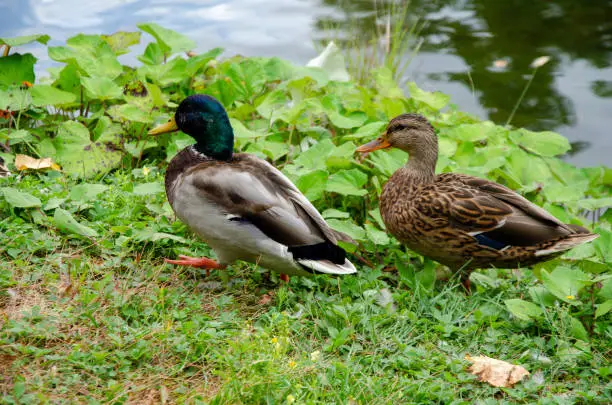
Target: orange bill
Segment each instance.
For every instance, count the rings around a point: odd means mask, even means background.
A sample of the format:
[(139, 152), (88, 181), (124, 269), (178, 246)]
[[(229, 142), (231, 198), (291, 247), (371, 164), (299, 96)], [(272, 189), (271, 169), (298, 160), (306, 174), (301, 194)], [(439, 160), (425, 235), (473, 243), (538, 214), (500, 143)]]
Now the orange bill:
[(357, 151), (362, 153), (371, 152), (375, 150), (388, 148), (392, 146), (391, 145), (387, 140), (381, 137), (378, 138), (361, 146), (357, 148)]

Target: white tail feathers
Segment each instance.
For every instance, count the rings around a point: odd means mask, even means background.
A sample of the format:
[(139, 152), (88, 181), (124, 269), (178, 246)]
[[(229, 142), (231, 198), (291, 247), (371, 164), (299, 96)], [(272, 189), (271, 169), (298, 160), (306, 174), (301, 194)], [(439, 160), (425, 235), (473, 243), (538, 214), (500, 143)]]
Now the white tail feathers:
[(592, 241), (600, 236), (597, 234), (573, 234), (564, 239), (559, 241), (554, 245), (546, 249), (539, 250), (534, 253), (536, 257), (549, 255), (565, 251), (573, 248), (580, 245)]
[(344, 263), (340, 265), (327, 260), (316, 260), (300, 259), (296, 261), (305, 268), (311, 269), (314, 273), (318, 273), (336, 275), (340, 275), (353, 274), (357, 272), (353, 264), (346, 258)]

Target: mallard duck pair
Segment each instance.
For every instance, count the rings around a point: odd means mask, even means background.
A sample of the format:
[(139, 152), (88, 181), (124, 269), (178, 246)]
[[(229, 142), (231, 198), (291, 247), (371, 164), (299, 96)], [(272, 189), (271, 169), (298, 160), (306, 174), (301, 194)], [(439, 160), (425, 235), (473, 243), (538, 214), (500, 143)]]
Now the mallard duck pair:
[[(196, 143), (179, 152), (170, 163), (164, 180), (167, 196), (174, 213), (215, 250), (218, 260), (183, 256), (178, 260), (165, 260), (170, 263), (217, 270), (236, 260), (251, 262), (280, 273), (285, 281), (288, 275), (332, 274), (341, 275), (356, 273), (355, 268), (337, 242), (351, 240), (347, 236), (330, 228), (320, 214), (291, 181), (269, 163), (249, 154), (233, 153), (233, 132), (226, 111), (218, 101), (208, 95), (192, 95), (181, 102), (174, 116), (167, 122), (150, 131), (151, 135), (180, 130), (194, 138)], [(359, 148), (360, 153), (388, 147), (399, 147), (411, 155), (408, 164), (396, 172), (385, 186), (379, 206), (388, 231), (408, 247), (455, 269), (469, 269), (492, 266), (512, 267), (531, 264), (551, 258), (579, 244), (587, 242), (598, 236), (580, 227), (563, 224), (545, 211), (509, 189), (493, 182), (459, 174), (434, 174), (437, 157), (437, 138), (430, 124), (420, 115), (406, 114), (393, 119), (381, 137)]]

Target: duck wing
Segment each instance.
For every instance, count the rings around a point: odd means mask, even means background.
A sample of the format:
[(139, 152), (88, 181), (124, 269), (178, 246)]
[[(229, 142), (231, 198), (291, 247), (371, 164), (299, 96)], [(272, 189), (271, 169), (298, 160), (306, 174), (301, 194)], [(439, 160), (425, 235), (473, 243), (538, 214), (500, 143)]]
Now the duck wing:
[(289, 248), (295, 259), (326, 260), (342, 265), (345, 261), (345, 251), (336, 244), (338, 240), (351, 240), (345, 235), (331, 229), (316, 209), (287, 177), (267, 162), (249, 154), (235, 154), (230, 162), (208, 162), (192, 167), (185, 174), (201, 196), (212, 202), (222, 210), (229, 221), (246, 222), (256, 227), (269, 238)]
[(449, 219), (452, 225), (463, 230), (477, 239), (478, 243), (498, 250), (510, 246), (531, 246), (565, 237), (570, 234), (579, 233), (589, 233), (585, 228), (564, 224), (540, 207), (534, 204), (510, 189), (494, 182), (466, 175), (447, 173), (438, 176), (435, 183), (448, 190), (447, 195), (450, 203), (448, 211)]

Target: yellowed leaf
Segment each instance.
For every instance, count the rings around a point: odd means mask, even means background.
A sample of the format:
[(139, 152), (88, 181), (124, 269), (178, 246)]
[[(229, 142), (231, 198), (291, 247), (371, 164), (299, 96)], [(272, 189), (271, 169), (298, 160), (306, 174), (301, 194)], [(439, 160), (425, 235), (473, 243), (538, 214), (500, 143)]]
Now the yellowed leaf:
[(60, 166), (53, 162), (51, 158), (44, 158), (40, 159), (34, 158), (30, 156), (21, 154), (16, 154), (14, 163), (18, 170), (34, 169), (35, 170), (47, 169), (50, 168), (56, 170), (60, 170)]
[(523, 367), (518, 365), (514, 365), (504, 361), (495, 359), (485, 356), (481, 356), (473, 357), (466, 355), (465, 359), (473, 363), (468, 370), (473, 374), (479, 377), (480, 381), (488, 382), (491, 385), (497, 387), (510, 387), (522, 380), (526, 376), (530, 373)]

